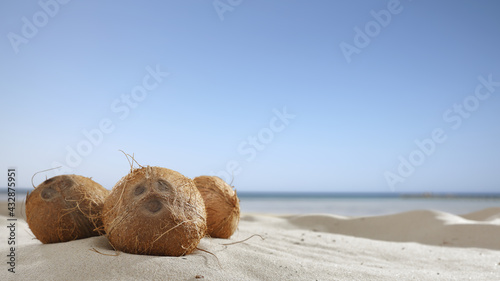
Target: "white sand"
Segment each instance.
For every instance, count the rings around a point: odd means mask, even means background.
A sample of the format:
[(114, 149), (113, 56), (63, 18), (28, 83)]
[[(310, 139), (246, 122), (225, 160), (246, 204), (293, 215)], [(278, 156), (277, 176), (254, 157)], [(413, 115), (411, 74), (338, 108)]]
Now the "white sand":
[[(105, 237), (96, 237), (69, 242), (44, 245), (34, 238), (24, 220), (17, 220), (16, 274), (9, 273), (6, 261), (8, 253), (6, 219), (3, 209), (0, 218), (3, 226), (0, 232), (0, 280), (500, 280), (500, 208), (492, 208), (463, 216), (431, 211), (417, 211), (378, 217), (350, 218), (328, 215), (307, 215), (283, 217), (243, 214), (237, 233), (229, 240), (204, 238), (198, 247), (216, 254), (217, 258), (200, 250), (183, 257), (164, 257), (135, 255), (120, 253), (116, 256), (108, 256), (104, 254), (114, 254)], [(264, 239), (254, 237), (245, 242), (227, 246), (222, 244), (245, 239), (254, 234), (260, 234)], [(90, 250), (95, 248), (103, 255)]]

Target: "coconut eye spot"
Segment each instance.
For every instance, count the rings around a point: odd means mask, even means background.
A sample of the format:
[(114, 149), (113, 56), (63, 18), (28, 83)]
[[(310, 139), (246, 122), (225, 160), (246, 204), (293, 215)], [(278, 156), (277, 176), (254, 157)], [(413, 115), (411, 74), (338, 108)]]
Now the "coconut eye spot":
[(172, 190), (172, 188), (170, 184), (167, 181), (163, 180), (158, 180), (157, 183), (157, 189), (162, 192), (167, 192)]
[(144, 205), (145, 209), (152, 213), (156, 213), (160, 211), (161, 210), (163, 206), (161, 202), (159, 200), (155, 199), (149, 201)]
[(49, 200), (53, 198), (57, 193), (58, 192), (51, 187), (48, 187), (43, 190), (40, 195), (42, 199), (47, 200)]
[(64, 189), (72, 187), (74, 183), (69, 177), (64, 176), (64, 177), (59, 180), (56, 184), (62, 189)]
[(138, 196), (142, 194), (146, 191), (146, 187), (145, 186), (141, 184), (142, 185), (137, 186), (134, 191), (134, 195), (137, 196)]

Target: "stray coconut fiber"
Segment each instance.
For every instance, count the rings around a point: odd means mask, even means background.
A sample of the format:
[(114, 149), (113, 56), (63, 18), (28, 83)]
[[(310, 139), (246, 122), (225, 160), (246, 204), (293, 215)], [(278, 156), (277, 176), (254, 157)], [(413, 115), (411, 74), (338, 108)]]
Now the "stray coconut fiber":
[(240, 213), (239, 200), (235, 190), (233, 190), (231, 186), (217, 176), (199, 176), (194, 179), (196, 186), (203, 197), (205, 203), (207, 214), (207, 234), (212, 237), (219, 238), (229, 238), (235, 231), (237, 229), (240, 218)]
[(104, 205), (103, 214), (104, 229), (111, 245), (117, 250), (134, 254), (173, 256), (179, 256), (188, 254), (195, 250), (200, 241), (206, 235), (206, 213), (203, 200), (192, 180), (175, 171), (165, 168), (148, 166), (134, 169), (115, 185)]
[(49, 179), (43, 182), (31, 192), (27, 194), (26, 201), (26, 210), (27, 222), (35, 237), (43, 243), (49, 243), (64, 242), (99, 235), (102, 228), (101, 211), (106, 197), (109, 193), (109, 191), (96, 182), (89, 178), (77, 175), (60, 175)]

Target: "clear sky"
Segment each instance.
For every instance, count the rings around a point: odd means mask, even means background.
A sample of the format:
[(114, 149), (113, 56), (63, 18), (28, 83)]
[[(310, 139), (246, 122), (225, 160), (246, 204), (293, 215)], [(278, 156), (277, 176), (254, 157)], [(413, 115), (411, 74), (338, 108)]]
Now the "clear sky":
[(500, 1), (343, 1), (237, 0), (197, 1), (1, 1), (0, 6), (0, 94), (0, 150), (1, 186), (6, 186), (7, 167), (18, 168), (18, 185), (29, 187), (31, 176), (36, 172), (60, 165), (64, 168), (35, 176), (35, 185), (56, 174), (73, 173), (91, 177), (109, 189), (130, 170), (128, 162), (119, 149), (133, 155), (140, 164), (167, 167), (190, 177), (215, 173), (228, 181), (234, 175), (233, 185), (240, 191), (499, 192), (500, 185)]

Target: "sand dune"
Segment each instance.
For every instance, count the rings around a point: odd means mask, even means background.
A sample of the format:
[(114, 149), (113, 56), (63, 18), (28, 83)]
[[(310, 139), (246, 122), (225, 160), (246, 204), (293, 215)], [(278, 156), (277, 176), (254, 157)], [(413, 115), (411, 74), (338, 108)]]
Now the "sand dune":
[[(270, 216), (243, 214), (238, 231), (229, 240), (204, 238), (198, 248), (212, 252), (215, 256), (199, 250), (185, 257), (163, 257), (134, 255), (114, 252), (104, 237), (95, 237), (63, 243), (44, 245), (34, 238), (25, 222), (20, 218), (17, 223), (16, 274), (8, 273), (6, 262), (2, 262), (0, 280), (313, 280), (500, 280), (500, 208), (492, 208), (461, 216), (434, 211), (415, 211), (386, 216), (349, 218), (331, 215)], [(2, 243), (0, 255), (6, 261), (6, 256), (9, 252), (6, 243)], [(226, 245), (249, 237), (254, 234), (260, 235), (238, 244)], [(8, 233), (4, 230), (0, 231), (1, 241), (6, 241)], [(5, 222), (7, 217), (1, 215), (0, 220)]]
[[(414, 211), (391, 215), (374, 217), (346, 218), (336, 216), (320, 215), (306, 215), (290, 217), (288, 221), (295, 227), (305, 228), (315, 231), (319, 231), (393, 242), (414, 242), (431, 245), (459, 247), (473, 247), (500, 250), (500, 208), (492, 208), (463, 216), (459, 216), (435, 211)], [(499, 239), (491, 239), (496, 236)]]
[(480, 221), (489, 221), (500, 220), (500, 208), (488, 208), (483, 210), (460, 216), (466, 219)]

